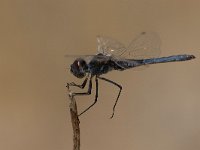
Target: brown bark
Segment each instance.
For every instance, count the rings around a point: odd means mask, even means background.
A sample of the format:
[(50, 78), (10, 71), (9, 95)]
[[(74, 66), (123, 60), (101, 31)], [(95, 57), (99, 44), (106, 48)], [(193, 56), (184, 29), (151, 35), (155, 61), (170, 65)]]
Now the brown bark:
[(77, 107), (75, 99), (73, 94), (68, 88), (69, 92), (69, 96), (70, 102), (69, 108), (70, 108), (71, 119), (73, 131), (73, 141), (74, 145), (73, 146), (73, 150), (80, 150), (80, 126), (79, 128), (80, 120), (79, 122)]

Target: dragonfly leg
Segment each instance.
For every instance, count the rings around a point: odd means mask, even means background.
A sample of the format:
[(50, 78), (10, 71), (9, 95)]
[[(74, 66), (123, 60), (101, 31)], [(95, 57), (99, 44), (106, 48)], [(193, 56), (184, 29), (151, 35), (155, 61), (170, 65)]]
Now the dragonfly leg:
[(91, 105), (79, 114), (79, 116), (86, 112), (87, 111), (93, 106), (96, 104), (98, 97), (98, 80), (96, 75), (95, 77), (96, 89), (95, 100)]
[(79, 85), (73, 82), (69, 83), (68, 82), (66, 87), (70, 88), (68, 87), (73, 86), (74, 86), (78, 87), (82, 89), (84, 88), (88, 80), (88, 75), (83, 82), (83, 83)]
[(87, 92), (73, 93), (74, 96), (78, 96), (81, 95), (79, 96), (86, 95), (90, 95), (91, 94), (92, 86), (92, 77), (90, 77), (89, 82), (88, 91)]
[(113, 107), (113, 112), (110, 118), (113, 118), (115, 112), (115, 108), (117, 103), (122, 90), (122, 86), (118, 84), (113, 81), (110, 80), (103, 77), (97, 77), (100, 79), (108, 82), (116, 86), (120, 89), (118, 94), (117, 98)]

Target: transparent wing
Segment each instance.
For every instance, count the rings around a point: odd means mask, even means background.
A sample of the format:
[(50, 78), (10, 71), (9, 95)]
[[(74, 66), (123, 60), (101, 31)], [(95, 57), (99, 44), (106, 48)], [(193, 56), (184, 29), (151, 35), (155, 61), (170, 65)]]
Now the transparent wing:
[(116, 40), (106, 36), (97, 36), (97, 49), (98, 53), (101, 53), (105, 55), (118, 56), (119, 56), (123, 53), (125, 53), (126, 49), (126, 47), (121, 43)]
[(97, 36), (97, 48), (98, 52), (103, 54), (106, 55), (111, 55), (116, 57), (120, 57), (132, 59), (141, 59), (158, 57), (160, 54), (161, 53), (160, 48), (161, 42), (160, 38), (158, 34), (154, 32), (143, 32), (137, 36), (128, 46), (127, 48), (121, 43), (114, 39), (106, 36)]
[(160, 49), (161, 42), (160, 38), (158, 34), (154, 32), (143, 32), (135, 38), (129, 45), (127, 48), (127, 51), (126, 51), (120, 55), (127, 58), (135, 59), (139, 59), (154, 58), (159, 56), (161, 52)]

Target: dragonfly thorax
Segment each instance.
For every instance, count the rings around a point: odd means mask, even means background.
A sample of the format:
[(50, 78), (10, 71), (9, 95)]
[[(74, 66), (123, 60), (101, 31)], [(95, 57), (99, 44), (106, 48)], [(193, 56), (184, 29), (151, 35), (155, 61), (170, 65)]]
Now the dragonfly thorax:
[(73, 63), (72, 65), (71, 63), (71, 69), (70, 70), (72, 74), (78, 78), (81, 78), (85, 77), (86, 73), (85, 69), (86, 71), (87, 69), (87, 64), (85, 60), (81, 58), (77, 58)]

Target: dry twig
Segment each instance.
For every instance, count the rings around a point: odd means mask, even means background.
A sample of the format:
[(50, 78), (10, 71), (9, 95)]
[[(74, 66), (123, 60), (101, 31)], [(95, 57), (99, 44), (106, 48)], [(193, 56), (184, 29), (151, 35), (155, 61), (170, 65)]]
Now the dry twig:
[(73, 131), (73, 144), (74, 142), (73, 150), (80, 150), (80, 126), (79, 128), (80, 120), (79, 122), (77, 107), (75, 99), (73, 93), (69, 90), (69, 86), (68, 88), (69, 93), (70, 105), (69, 104), (70, 109), (71, 119)]

